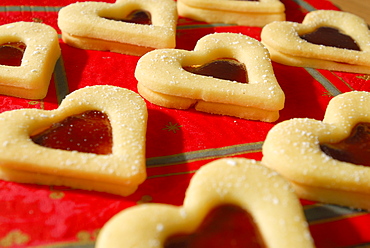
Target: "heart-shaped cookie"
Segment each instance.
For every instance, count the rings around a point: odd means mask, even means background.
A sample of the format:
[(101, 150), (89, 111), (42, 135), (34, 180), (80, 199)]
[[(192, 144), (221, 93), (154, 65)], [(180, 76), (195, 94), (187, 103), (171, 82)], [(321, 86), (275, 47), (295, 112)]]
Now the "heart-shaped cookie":
[[(262, 42), (270, 51), (272, 60), (284, 64), (292, 66), (309, 67), (323, 69), (361, 73), (370, 73), (370, 32), (365, 21), (356, 15), (344, 12), (332, 10), (319, 10), (308, 13), (301, 24), (292, 22), (277, 22), (266, 25), (263, 29), (261, 34)], [(318, 36), (321, 41), (316, 38), (312, 40), (306, 38), (307, 35), (312, 36), (312, 34), (319, 31), (321, 32)], [(352, 40), (353, 45), (349, 46), (345, 45), (346, 40)], [(354, 44), (361, 50), (358, 51), (353, 49)], [(323, 40), (324, 34), (326, 38)]]
[[(150, 203), (129, 208), (119, 213), (106, 223), (99, 234), (96, 245), (97, 248), (110, 247), (135, 247), (139, 248), (156, 247), (177, 247), (170, 245), (177, 235), (189, 235), (197, 230), (199, 226), (204, 225), (205, 218), (209, 218), (209, 213), (214, 211), (223, 212), (244, 211), (251, 215), (258, 234), (260, 234), (259, 247), (314, 247), (300, 203), (298, 199), (291, 189), (289, 183), (277, 173), (253, 160), (238, 158), (226, 158), (211, 162), (200, 168), (193, 177), (187, 190), (183, 206), (175, 206), (163, 204)], [(247, 236), (251, 233), (244, 233), (240, 230), (233, 233), (235, 236), (230, 239), (234, 242), (241, 236)], [(222, 245), (222, 239), (227, 237), (221, 234), (229, 230), (220, 230), (220, 235), (211, 237), (213, 241), (218, 240)], [(235, 247), (230, 244), (222, 247)], [(180, 247), (199, 247), (190, 245)], [(225, 219), (231, 219), (229, 214)], [(235, 210), (227, 211), (231, 207)], [(243, 247), (251, 247), (247, 245)]]
[(41, 99), (45, 97), (47, 93), (54, 67), (61, 53), (57, 33), (53, 28), (45, 24), (29, 22), (17, 22), (0, 26), (0, 47), (7, 46), (12, 46), (12, 44), (22, 44), (23, 48), (20, 50), (21, 54), (17, 54), (18, 59), (21, 58), (21, 62), (19, 66), (15, 64), (0, 64), (0, 94), (30, 99)]
[[(158, 1), (154, 0), (142, 1), (144, 0), (117, 0), (114, 4), (99, 2), (88, 2), (74, 3), (65, 7), (60, 10), (58, 18), (58, 25), (62, 31), (62, 37), (65, 42), (70, 45), (78, 48), (87, 49), (109, 51), (133, 55), (141, 55), (151, 50), (159, 48), (175, 48), (177, 18), (176, 3), (171, 0)], [(131, 13), (138, 11), (150, 14), (150, 24), (140, 24), (141, 22), (135, 23), (135, 20), (128, 20)]]
[(265, 25), (274, 21), (285, 21), (285, 5), (278, 0), (239, 1), (217, 0), (180, 0), (176, 2), (179, 15), (197, 20), (213, 23), (223, 23), (262, 27)]
[[(126, 195), (130, 194), (146, 179), (145, 158), (145, 143), (147, 112), (145, 103), (139, 95), (127, 89), (111, 86), (94, 86), (80, 89), (68, 95), (56, 110), (23, 109), (10, 111), (0, 114), (0, 126), (3, 131), (0, 136), (0, 178), (7, 180), (25, 183), (31, 183), (51, 185), (61, 185), (83, 189), (101, 191), (115, 194)], [(72, 117), (82, 119), (81, 114), (91, 114), (91, 110), (99, 114), (89, 118), (107, 118), (111, 127), (111, 152), (99, 154), (87, 150), (71, 149), (59, 147), (58, 149), (36, 142), (38, 135), (51, 127), (68, 125), (62, 122)], [(92, 130), (101, 126), (90, 125), (91, 132), (85, 133), (85, 138), (78, 138), (79, 133), (74, 128), (80, 127), (83, 131), (83, 124), (79, 125), (77, 121), (67, 127), (72, 129), (59, 135), (60, 139), (55, 135), (56, 141), (50, 141), (57, 144), (66, 139), (62, 136), (70, 135), (69, 139), (73, 139), (80, 143), (76, 146), (83, 145), (84, 139), (91, 141), (85, 145), (95, 146), (94, 141), (90, 136), (95, 135), (97, 140), (105, 135), (99, 136), (99, 130)], [(43, 138), (52, 140), (53, 136), (45, 136)]]
[[(269, 122), (276, 121), (279, 116), (279, 112), (284, 106), (285, 97), (275, 77), (267, 49), (258, 41), (250, 37), (241, 34), (225, 33), (216, 33), (205, 36), (198, 41), (193, 51), (189, 51), (177, 49), (163, 49), (150, 52), (141, 57), (136, 67), (135, 76), (138, 82), (139, 93), (152, 103), (162, 106), (171, 108), (186, 109), (194, 105), (197, 110), (211, 113), (229, 115), (247, 119), (260, 120)], [(245, 67), (248, 80), (248, 83), (243, 83), (232, 80), (227, 80), (214, 77), (201, 75), (184, 70), (188, 67), (192, 67), (209, 63), (215, 60), (226, 60), (235, 60)]]
[[(358, 156), (370, 156), (363, 141), (368, 138), (362, 136), (366, 134), (364, 127), (360, 127), (360, 132), (354, 128), (359, 124), (370, 123), (370, 92), (349, 92), (337, 96), (330, 101), (323, 121), (311, 119), (292, 119), (278, 124), (270, 130), (263, 145), (263, 163), (276, 170), (291, 181), (299, 197), (301, 198), (359, 208), (370, 209), (369, 197), (370, 193), (370, 168), (361, 163)], [(349, 148), (343, 149), (341, 143), (353, 143)], [(351, 150), (355, 150), (354, 160)], [(360, 155), (362, 147), (366, 150)]]

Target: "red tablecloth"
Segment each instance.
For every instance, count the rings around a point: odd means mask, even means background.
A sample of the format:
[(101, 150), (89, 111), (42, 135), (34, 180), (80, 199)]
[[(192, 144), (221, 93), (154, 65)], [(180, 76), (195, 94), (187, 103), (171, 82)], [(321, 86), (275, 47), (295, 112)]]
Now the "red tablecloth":
[[(147, 166), (148, 178), (133, 195), (126, 197), (67, 188), (32, 185), (0, 181), (0, 247), (93, 247), (96, 236), (103, 224), (121, 210), (142, 202), (151, 202), (181, 205), (184, 198), (184, 193), (193, 174), (198, 168), (214, 159), (227, 156), (232, 156), (261, 159), (261, 146), (267, 133), (275, 123), (268, 123), (244, 120), (232, 117), (212, 115), (189, 110), (184, 111), (162, 108), (147, 102), (149, 115), (147, 137)], [(137, 91), (134, 69), (139, 58), (115, 53), (81, 50), (69, 46), (60, 41), (62, 55), (57, 64), (47, 97), (39, 101), (0, 96), (0, 112), (22, 108), (54, 109), (66, 94), (80, 88), (90, 85), (115, 85)], [(333, 72), (324, 70), (291, 67), (273, 63), (276, 76), (286, 95), (286, 103), (278, 122), (295, 117), (306, 117), (322, 120), (328, 102), (334, 95), (353, 90), (361, 90), (370, 91), (369, 75)], [(370, 245), (370, 217), (368, 213), (337, 206), (328, 205), (302, 200), (305, 212), (316, 246), (320, 248), (341, 247), (361, 247), (365, 244)], [(18, 21), (35, 21), (49, 24), (60, 33), (57, 23), (58, 10), (62, 7), (74, 2), (76, 0), (2, 0), (0, 4), (0, 25)], [(261, 28), (242, 26), (203, 23), (180, 17), (178, 21), (177, 38), (177, 48), (192, 50), (198, 39), (207, 34), (215, 32), (239, 32), (260, 40)], [(301, 22), (307, 12), (317, 9), (337, 9), (331, 2), (323, 0), (282, 0), (286, 7), (287, 20)]]

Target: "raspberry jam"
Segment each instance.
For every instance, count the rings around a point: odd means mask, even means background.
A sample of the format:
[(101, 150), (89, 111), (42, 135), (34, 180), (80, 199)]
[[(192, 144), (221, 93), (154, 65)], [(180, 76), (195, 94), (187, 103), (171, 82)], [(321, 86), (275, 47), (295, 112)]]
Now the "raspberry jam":
[(46, 147), (71, 151), (100, 154), (112, 154), (112, 129), (107, 115), (101, 112), (93, 110), (94, 111), (87, 111), (81, 114), (71, 116), (58, 123), (54, 123), (50, 128), (38, 134), (30, 137), (37, 144)]
[(248, 76), (246, 68), (244, 64), (234, 59), (225, 58), (221, 58), (209, 62), (203, 65), (184, 66), (183, 69), (189, 72), (200, 75), (213, 77), (226, 80), (235, 81), (242, 83), (248, 83)]
[(22, 61), (23, 55), (26, 48), (26, 45), (22, 42), (9, 42), (0, 45), (0, 63), (1, 65), (12, 66), (20, 66)]
[(205, 248), (203, 247), (212, 248), (243, 248), (247, 247), (252, 248), (259, 248), (266, 247), (252, 218), (251, 215), (240, 207), (229, 204), (225, 204), (217, 207), (210, 211), (203, 221), (199, 228), (193, 234), (177, 234), (169, 238), (165, 241), (164, 248)]
[(105, 19), (120, 21), (128, 23), (142, 24), (146, 25), (150, 25), (152, 24), (150, 12), (143, 10), (134, 10), (125, 18), (122, 19), (108, 18), (105, 17)]
[(322, 151), (331, 157), (337, 160), (354, 164), (359, 165), (370, 166), (370, 123), (358, 123), (353, 129), (349, 137), (337, 143), (323, 143), (319, 145)]
[(339, 48), (352, 50), (361, 51), (355, 40), (351, 37), (345, 34), (340, 32), (338, 29), (329, 27), (320, 27), (313, 32), (302, 35), (301, 38), (309, 42), (314, 44), (321, 45), (329, 46)]

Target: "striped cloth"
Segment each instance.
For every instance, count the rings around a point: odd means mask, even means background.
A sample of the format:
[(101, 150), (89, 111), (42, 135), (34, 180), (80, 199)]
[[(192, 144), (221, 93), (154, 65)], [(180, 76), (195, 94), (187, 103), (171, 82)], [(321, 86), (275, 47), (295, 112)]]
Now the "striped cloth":
[[(224, 116), (211, 115), (190, 110), (178, 110), (162, 108), (148, 103), (149, 118), (147, 136), (147, 164), (148, 178), (133, 195), (124, 198), (108, 194), (78, 190), (62, 187), (53, 187), (13, 183), (0, 180), (0, 247), (24, 247), (28, 246), (69, 248), (76, 247), (93, 247), (97, 233), (107, 220), (125, 208), (145, 202), (152, 202), (182, 205), (186, 188), (194, 172), (206, 163), (218, 158), (230, 156), (261, 160), (261, 148), (267, 133), (275, 123), (265, 123)], [(134, 72), (138, 57), (106, 52), (80, 50), (69, 46), (60, 41), (62, 55), (57, 63), (47, 97), (41, 100), (29, 100), (12, 97), (0, 96), (0, 112), (22, 108), (55, 109), (64, 97), (69, 93), (85, 86), (109, 84), (137, 91)], [(332, 97), (347, 91), (360, 90), (370, 91), (368, 75), (355, 74), (305, 68), (296, 68), (273, 63), (276, 76), (286, 96), (286, 106), (281, 112), (281, 116), (278, 122), (297, 117), (304, 117), (322, 120), (327, 104)], [(327, 248), (342, 247), (352, 248), (370, 246), (370, 215), (365, 212), (346, 208), (302, 200), (306, 216), (317, 247)], [(53, 27), (60, 33), (57, 23), (57, 16), (60, 8), (76, 1), (73, 0), (2, 0), (0, 4), (0, 25), (18, 21), (43, 22)], [(178, 21), (177, 36), (177, 48), (191, 50), (199, 38), (207, 34), (217, 32), (232, 32), (245, 34), (260, 40), (261, 28), (199, 22), (180, 17)], [(286, 7), (287, 21), (301, 22), (306, 13), (318, 9), (338, 9), (327, 0), (282, 0)]]

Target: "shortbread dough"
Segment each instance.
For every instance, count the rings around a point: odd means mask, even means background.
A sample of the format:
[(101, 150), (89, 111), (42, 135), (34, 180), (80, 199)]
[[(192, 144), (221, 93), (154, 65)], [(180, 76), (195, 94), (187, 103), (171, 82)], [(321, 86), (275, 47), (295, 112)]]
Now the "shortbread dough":
[(57, 32), (51, 27), (45, 24), (30, 22), (16, 22), (0, 26), (0, 46), (10, 42), (21, 42), (25, 44), (26, 48), (23, 54), (22, 61), (20, 66), (16, 66), (0, 65), (0, 94), (29, 99), (41, 99), (46, 96), (54, 68), (57, 61), (60, 56), (61, 52), (59, 45), (58, 36)]
[(285, 6), (278, 0), (241, 1), (210, 0), (180, 0), (176, 2), (179, 15), (201, 21), (212, 23), (222, 23), (262, 27), (265, 25), (274, 21), (285, 21)]
[[(58, 18), (58, 25), (62, 31), (62, 38), (68, 44), (77, 48), (107, 51), (140, 56), (151, 50), (161, 48), (174, 48), (176, 44), (176, 32), (177, 18), (176, 3), (171, 0), (158, 1), (154, 0), (142, 1), (144, 0), (117, 0), (114, 4), (99, 2), (79, 2), (68, 5), (60, 10)], [(131, 23), (120, 21), (132, 12), (137, 10), (144, 10), (150, 12), (152, 25)]]
[[(62, 102), (58, 109), (52, 110), (24, 109), (9, 111), (0, 114), (0, 128), (7, 131), (0, 134), (0, 179), (24, 183), (30, 183), (52, 185), (62, 185), (75, 188), (99, 191), (122, 195), (128, 195), (134, 192), (137, 187), (146, 179), (145, 158), (145, 143), (147, 112), (145, 103), (139, 95), (129, 90), (113, 86), (93, 86), (80, 89), (67, 96)], [(70, 116), (82, 113), (89, 110), (94, 110), (103, 112), (108, 116), (112, 130), (113, 145), (111, 154), (99, 155), (93, 153), (73, 151), (44, 147), (33, 142), (30, 137), (48, 128), (53, 124), (61, 121)]]
[[(262, 42), (270, 51), (272, 60), (284, 64), (292, 66), (309, 67), (314, 68), (370, 74), (370, 32), (365, 21), (356, 15), (344, 12), (332, 10), (317, 10), (307, 14), (302, 24), (291, 22), (276, 22), (266, 25), (263, 29), (261, 34)], [(300, 36), (314, 31), (320, 27), (329, 27), (334, 28), (351, 37), (357, 44), (360, 47), (361, 51), (340, 48), (329, 46), (319, 45), (303, 40)]]
[[(136, 68), (135, 75), (138, 82), (138, 89), (140, 94), (149, 101), (158, 105), (170, 108), (187, 109), (195, 104), (195, 109), (205, 112), (235, 116), (242, 118), (272, 122), (278, 119), (280, 110), (284, 107), (285, 96), (276, 79), (271, 63), (268, 52), (261, 43), (254, 39), (241, 34), (223, 33), (216, 33), (205, 36), (198, 41), (194, 51), (189, 51), (177, 49), (163, 49), (150, 52), (144, 55), (139, 61)], [(221, 58), (229, 58), (234, 59), (245, 65), (248, 76), (248, 83), (243, 83), (195, 74), (184, 70), (184, 66), (201, 65)]]
[(178, 234), (189, 234), (195, 231), (208, 213), (214, 208), (221, 205), (228, 204), (239, 206), (252, 215), (266, 246), (271, 248), (290, 247), (314, 247), (313, 243), (303, 211), (299, 201), (286, 180), (277, 173), (256, 161), (242, 158), (224, 158), (209, 163), (201, 167), (193, 177), (187, 190), (183, 206), (174, 206), (165, 204), (151, 203), (135, 206), (122, 211), (107, 222), (100, 232), (96, 244), (97, 248), (109, 247), (113, 248), (124, 247), (135, 247), (140, 248), (155, 247), (160, 248), (169, 237)]
[(300, 198), (322, 202), (342, 205), (357, 208), (370, 209), (370, 204), (369, 200), (370, 192), (370, 168), (367, 166), (357, 165), (335, 159), (325, 153), (320, 149), (320, 145), (324, 143), (336, 143), (348, 137), (355, 125), (362, 122), (370, 123), (370, 93), (366, 92), (354, 92), (344, 93), (333, 98), (328, 105), (323, 121), (305, 118), (292, 119), (278, 124), (270, 130), (263, 145), (263, 163), (267, 166), (277, 171), (285, 177), (291, 182)]

